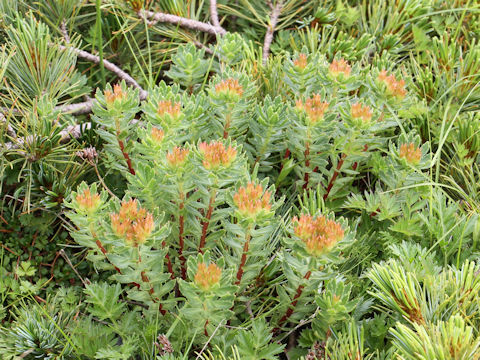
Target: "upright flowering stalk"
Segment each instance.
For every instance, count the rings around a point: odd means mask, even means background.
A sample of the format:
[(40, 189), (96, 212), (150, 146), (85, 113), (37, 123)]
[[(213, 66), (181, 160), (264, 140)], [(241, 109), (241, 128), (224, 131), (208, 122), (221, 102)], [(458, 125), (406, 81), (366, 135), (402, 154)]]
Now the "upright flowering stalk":
[(214, 208), (214, 205), (217, 192), (218, 180), (214, 172), (222, 168), (229, 168), (235, 159), (237, 154), (237, 150), (231, 146), (226, 147), (222, 142), (214, 141), (210, 143), (203, 142), (199, 144), (199, 150), (202, 157), (202, 163), (203, 167), (214, 175), (215, 183), (211, 190), (208, 208), (205, 216), (205, 220), (202, 221), (202, 233), (199, 246), (199, 252), (202, 253), (206, 242), (207, 231)]
[(315, 94), (314, 96), (308, 99), (303, 103), (300, 99), (296, 103), (296, 107), (301, 111), (305, 112), (307, 121), (307, 130), (305, 142), (305, 148), (304, 152), (305, 166), (306, 168), (304, 176), (304, 182), (303, 187), (305, 190), (308, 186), (309, 180), (309, 173), (308, 168), (310, 165), (310, 153), (311, 131), (311, 127), (323, 121), (325, 113), (329, 106), (329, 102), (323, 102), (319, 94)]
[(184, 246), (184, 217), (185, 201), (186, 197), (185, 193), (183, 189), (183, 172), (189, 153), (189, 149), (183, 149), (179, 147), (175, 147), (171, 152), (167, 153), (166, 158), (167, 163), (172, 170), (173, 168), (176, 172), (178, 177), (178, 193), (179, 199), (178, 206), (179, 236), (179, 248), (178, 252), (180, 263), (181, 271), (181, 275), (182, 279), (186, 279), (186, 259), (183, 254)]
[(221, 81), (215, 85), (215, 90), (214, 97), (221, 100), (227, 104), (223, 134), (223, 138), (228, 138), (228, 134), (229, 130), (232, 120), (232, 111), (234, 104), (241, 100), (244, 90), (242, 86), (237, 79), (230, 78)]
[[(294, 230), (294, 234), (301, 242), (303, 247), (308, 255), (315, 259), (329, 252), (338, 242), (344, 238), (344, 231), (340, 224), (321, 215), (315, 217), (308, 214), (302, 214), (299, 218), (293, 217)], [(279, 321), (277, 330), (281, 325), (287, 321), (292, 314), (305, 286), (304, 284), (300, 284), (297, 288), (296, 292), (290, 306), (284, 315)], [(308, 270), (303, 279), (309, 280), (312, 270)]]
[(268, 191), (265, 191), (260, 184), (256, 185), (251, 182), (245, 186), (239, 188), (233, 199), (235, 205), (237, 209), (237, 213), (239, 218), (246, 221), (248, 223), (245, 234), (245, 241), (242, 255), (239, 267), (237, 272), (235, 285), (239, 285), (243, 275), (251, 238), (251, 231), (255, 224), (257, 218), (269, 214), (271, 210), (271, 206), (270, 202), (272, 194)]
[[(132, 199), (128, 201), (122, 201), (119, 212), (110, 214), (111, 226), (113, 233), (118, 237), (124, 240), (127, 245), (136, 249), (138, 254), (137, 264), (142, 263), (140, 245), (145, 243), (151, 235), (155, 227), (153, 215), (145, 209), (141, 207), (136, 199)], [(140, 276), (141, 280), (149, 289), (148, 293), (154, 303), (158, 303), (159, 310), (164, 316), (166, 312), (163, 307), (158, 298), (154, 297), (154, 289), (145, 271), (141, 271)], [(139, 289), (141, 284), (136, 283), (131, 283)]]
[(406, 96), (407, 92), (405, 88), (405, 82), (403, 79), (398, 81), (394, 75), (388, 75), (387, 70), (382, 70), (378, 76), (378, 81), (384, 84), (387, 94), (401, 101)]
[(408, 163), (412, 165), (418, 165), (421, 159), (422, 153), (420, 148), (416, 146), (413, 142), (408, 144), (403, 144), (400, 146), (399, 157), (403, 159)]
[(116, 136), (118, 144), (120, 148), (122, 154), (127, 165), (128, 171), (133, 175), (135, 175), (135, 171), (129, 154), (128, 153), (125, 148), (125, 144), (121, 137), (122, 131), (124, 131), (125, 124), (122, 120), (124, 107), (128, 105), (129, 100), (127, 90), (123, 89), (121, 84), (115, 84), (112, 91), (110, 87), (104, 91), (104, 96), (106, 107), (110, 114), (113, 118), (113, 124), (115, 128)]

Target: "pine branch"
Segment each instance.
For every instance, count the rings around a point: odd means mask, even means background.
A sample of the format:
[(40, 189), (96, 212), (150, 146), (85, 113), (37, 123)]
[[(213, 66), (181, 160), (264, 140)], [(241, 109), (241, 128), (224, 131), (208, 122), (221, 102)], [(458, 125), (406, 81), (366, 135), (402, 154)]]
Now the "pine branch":
[[(92, 125), (89, 121), (86, 123), (77, 125), (73, 125), (67, 126), (64, 130), (60, 131), (60, 143), (64, 143), (69, 141), (72, 138), (78, 139), (85, 130), (91, 129)], [(24, 146), (26, 144), (30, 144), (34, 142), (37, 136), (31, 135), (24, 137), (17, 137), (15, 133), (13, 133), (15, 136), (10, 135), (15, 139), (11, 142), (4, 143), (4, 147), (8, 150), (17, 149)], [(1, 116), (0, 119), (1, 122)]]
[[(217, 26), (195, 20), (182, 17), (170, 14), (159, 12), (155, 12), (142, 10), (137, 13), (140, 18), (147, 20), (149, 25), (152, 26), (158, 23), (167, 23), (180, 26), (188, 29), (200, 31), (208, 33), (214, 35), (218, 34), (222, 36), (226, 34), (226, 30), (220, 26)], [(149, 19), (153, 19), (149, 21)]]
[(0, 114), (0, 124), (5, 124), (6, 126), (6, 131), (9, 136), (13, 138), (17, 138), (16, 133), (12, 126), (9, 124), (5, 116), (1, 113)]
[(267, 30), (264, 41), (263, 54), (263, 65), (266, 65), (268, 58), (270, 50), (271, 42), (272, 44), (274, 34), (278, 21), (280, 15), (283, 7), (283, 2), (279, 1), (275, 6), (269, 4), (272, 9), (270, 16), (270, 24)]

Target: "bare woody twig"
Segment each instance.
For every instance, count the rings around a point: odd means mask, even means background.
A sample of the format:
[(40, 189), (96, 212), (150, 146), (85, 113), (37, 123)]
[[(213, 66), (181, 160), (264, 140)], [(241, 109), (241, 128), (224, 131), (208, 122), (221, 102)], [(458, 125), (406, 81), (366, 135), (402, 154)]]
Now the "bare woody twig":
[(177, 16), (177, 15), (168, 14), (160, 12), (155, 12), (142, 10), (137, 13), (139, 17), (147, 20), (152, 19), (147, 23), (152, 26), (158, 23), (167, 23), (180, 26), (188, 29), (200, 31), (208, 33), (213, 35), (217, 35), (217, 34), (222, 36), (226, 34), (226, 30), (221, 27), (202, 22), (195, 20)]
[[(110, 71), (116, 75), (121, 79), (125, 80), (126, 83), (140, 90), (140, 100), (145, 100), (149, 94), (138, 84), (139, 83), (128, 74), (116, 65), (107, 60), (103, 60), (103, 64), (105, 68)], [(82, 50), (72, 47), (67, 47), (62, 45), (58, 45), (60, 49), (69, 50), (75, 52), (78, 57), (85, 59), (96, 64), (100, 63), (100, 57), (92, 54), (86, 51)]]
[(70, 43), (70, 37), (68, 33), (65, 20), (64, 19), (61, 23), (60, 28), (61, 33), (64, 38), (66, 43)]
[(63, 113), (70, 113), (74, 115), (78, 115), (87, 114), (91, 112), (94, 104), (97, 100), (91, 98), (87, 98), (87, 100), (83, 102), (79, 103), (63, 105), (58, 106), (54, 109), (60, 111)]
[(215, 0), (210, 0), (210, 10), (211, 20), (214, 26), (219, 28), (221, 27), (219, 22), (217, 6), (217, 1)]
[(263, 65), (266, 65), (268, 58), (270, 50), (271, 42), (272, 44), (274, 34), (278, 21), (280, 15), (283, 7), (283, 2), (279, 0), (274, 7), (270, 4), (272, 11), (270, 15), (270, 23), (267, 30), (264, 40), (263, 53)]

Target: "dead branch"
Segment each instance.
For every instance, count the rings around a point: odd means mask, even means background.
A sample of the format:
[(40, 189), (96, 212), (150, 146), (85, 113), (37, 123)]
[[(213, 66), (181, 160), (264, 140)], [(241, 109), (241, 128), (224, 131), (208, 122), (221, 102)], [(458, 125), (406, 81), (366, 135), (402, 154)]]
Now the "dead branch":
[(283, 7), (283, 2), (279, 0), (274, 7), (270, 4), (272, 11), (270, 15), (270, 23), (267, 30), (264, 40), (263, 53), (263, 65), (266, 65), (268, 58), (270, 50), (271, 42), (272, 44), (274, 34), (277, 24), (280, 15)]
[[(134, 79), (128, 74), (116, 65), (107, 60), (103, 60), (103, 64), (105, 68), (116, 75), (123, 80), (128, 84), (140, 90), (140, 100), (145, 100), (149, 94), (138, 84), (138, 82)], [(79, 57), (96, 64), (100, 64), (100, 57), (92, 54), (86, 51), (75, 48), (75, 47), (59, 45), (60, 50), (61, 49), (73, 51)]]
[(217, 1), (215, 0), (210, 0), (210, 13), (212, 22), (214, 26), (219, 28), (221, 27), (219, 22), (217, 5)]
[(180, 26), (188, 29), (200, 31), (208, 33), (213, 35), (217, 35), (217, 34), (222, 36), (226, 34), (226, 30), (221, 27), (202, 22), (195, 20), (164, 13), (160, 12), (155, 12), (142, 10), (137, 13), (140, 18), (148, 20), (148, 24), (152, 26), (158, 23), (167, 23)]

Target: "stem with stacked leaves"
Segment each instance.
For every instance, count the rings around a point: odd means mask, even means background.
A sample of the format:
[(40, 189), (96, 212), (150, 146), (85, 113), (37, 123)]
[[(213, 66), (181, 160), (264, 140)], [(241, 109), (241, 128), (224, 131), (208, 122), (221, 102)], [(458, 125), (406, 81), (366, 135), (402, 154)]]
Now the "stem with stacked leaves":
[[(306, 285), (300, 284), (302, 285), (299, 285), (296, 291), (294, 298), (293, 298), (289, 308), (287, 310), (283, 317), (279, 320), (278, 325), (279, 326), (272, 331), (275, 332), (275, 333), (279, 331), (281, 326), (288, 320), (293, 313), (296, 306), (305, 286)], [(309, 279), (311, 275), (311, 271), (308, 271), (305, 275), (304, 277), (305, 281)]]
[(205, 247), (207, 234), (208, 226), (209, 226), (211, 217), (213, 212), (216, 195), (216, 189), (213, 189), (210, 196), (208, 208), (205, 218), (202, 222), (202, 233), (198, 251), (203, 254), (203, 248)]
[(335, 182), (339, 174), (347, 155), (345, 153), (343, 154), (342, 154), (340, 159), (335, 170), (333, 175), (328, 184), (326, 189), (326, 193), (324, 194), (323, 198), (325, 201), (328, 197), (332, 188), (333, 188)]
[(186, 281), (186, 259), (183, 254), (184, 246), (184, 216), (183, 212), (185, 204), (185, 195), (182, 189), (182, 185), (180, 183), (179, 195), (180, 199), (179, 208), (179, 249), (178, 251), (181, 269), (181, 278)]
[(252, 225), (249, 225), (249, 226), (246, 231), (245, 238), (245, 243), (243, 249), (243, 251), (240, 263), (236, 276), (237, 281), (236, 279), (235, 285), (239, 285), (241, 282), (244, 272), (244, 268), (246, 261), (249, 248), (249, 244), (251, 239), (251, 229)]

